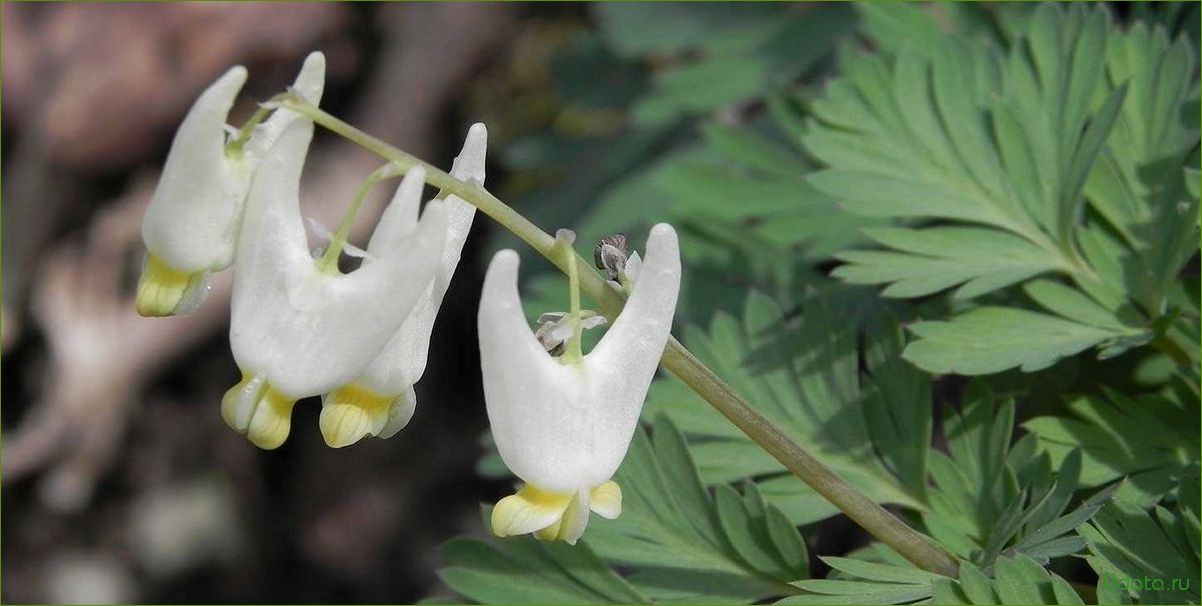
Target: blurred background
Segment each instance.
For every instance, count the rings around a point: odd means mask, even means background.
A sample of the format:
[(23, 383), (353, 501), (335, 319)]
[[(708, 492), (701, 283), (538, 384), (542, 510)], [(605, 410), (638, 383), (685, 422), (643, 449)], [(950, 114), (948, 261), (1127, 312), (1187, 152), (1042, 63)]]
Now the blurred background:
[[(297, 404), (290, 440), (279, 450), (263, 453), (224, 425), (218, 412), (221, 395), (240, 378), (227, 344), (229, 272), (220, 275), (202, 311), (185, 318), (143, 319), (133, 312), (132, 291), (141, 261), (140, 221), (175, 129), (197, 94), (232, 64), (246, 64), (251, 76), (230, 118), (235, 125), (292, 81), (306, 53), (322, 49), (329, 60), (324, 108), (387, 141), (447, 169), (470, 123), (483, 121), (490, 131), (487, 187), (547, 231), (570, 226), (584, 255), (603, 234), (624, 230), (640, 248), (649, 224), (666, 219), (678, 226), (688, 271), (677, 322), (705, 324), (718, 311), (739, 312), (749, 288), (768, 293), (786, 309), (817, 288), (838, 304), (877, 305), (882, 300), (825, 278), (835, 252), (856, 243), (867, 220), (847, 214), (800, 179), (813, 166), (796, 144), (804, 109), (847, 47), (903, 41), (918, 12), (933, 13), (940, 26), (1003, 39), (1031, 12), (1024, 4), (945, 4), (876, 12), (845, 4), (220, 4), (1, 4), (2, 14), (3, 378), (2, 437), (2, 602), (409, 602), (448, 595), (438, 578), (442, 542), (458, 534), (485, 535), (479, 506), (511, 492), (512, 480), (489, 454), (475, 340), (475, 311), (483, 269), (493, 249), (516, 245), (481, 214), (438, 318), (415, 418), (398, 436), (331, 451), (319, 437), (317, 399)], [(304, 214), (332, 226), (378, 159), (319, 130), (301, 187)], [(526, 254), (522, 272), (529, 314), (566, 308), (563, 279)], [(1118, 7), (1197, 38), (1197, 4)], [(360, 220), (359, 244), (388, 192), (381, 189)]]

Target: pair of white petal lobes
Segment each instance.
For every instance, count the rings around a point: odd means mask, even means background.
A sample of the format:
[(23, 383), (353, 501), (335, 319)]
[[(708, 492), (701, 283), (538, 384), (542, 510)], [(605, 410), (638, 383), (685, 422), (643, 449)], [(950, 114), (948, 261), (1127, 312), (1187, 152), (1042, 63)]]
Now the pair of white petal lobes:
[[(246, 196), (255, 170), (280, 135), (298, 116), (289, 110), (278, 110), (257, 127), (241, 154), (226, 154), (226, 126), (230, 110), (247, 77), (247, 70), (240, 65), (228, 71), (202, 93), (187, 114), (174, 139), (159, 182), (143, 220), (142, 232), (147, 251), (147, 260), (137, 294), (137, 309), (144, 315), (167, 315), (187, 313), (198, 306), (207, 290), (207, 274), (229, 267), (234, 260)], [(319, 102), (324, 87), (325, 57), (319, 52), (313, 52), (307, 58), (292, 88), (314, 103)]]
[(511, 472), (543, 493), (578, 496), (602, 486), (613, 476), (625, 455), (634, 432), (643, 403), (668, 338), (676, 304), (681, 273), (677, 237), (672, 227), (660, 223), (651, 230), (646, 256), (624, 309), (595, 348), (577, 363), (566, 363), (548, 354), (528, 327), (517, 288), (519, 258), (513, 250), (500, 251), (492, 260), (485, 280), (478, 317), (482, 372), (488, 417), (498, 450)]
[[(424, 374), (432, 330), (440, 306), (458, 264), (474, 218), (476, 207), (451, 194), (444, 201), (447, 211), (446, 240), (434, 279), (421, 294), (401, 326), (363, 373), (350, 384), (339, 388), (324, 399), (320, 423), (323, 435), (328, 445), (336, 448), (351, 445), (368, 435), (383, 438), (393, 436), (410, 421), (416, 406), (414, 385)], [(480, 185), (484, 184), (487, 143), (487, 132), (484, 125), (477, 123), (470, 128), (461, 151), (454, 161), (450, 174), (460, 180)], [(370, 240), (365, 263), (387, 253), (395, 243), (377, 236)], [(416, 210), (391, 217), (401, 220), (416, 218)], [(399, 190), (391, 205), (405, 204)]]
[(327, 393), (353, 380), (368, 365), (397, 330), (435, 275), (446, 235), (446, 208), (440, 201), (428, 205), (419, 223), (417, 215), (425, 173), (420, 167), (409, 170), (402, 182), (398, 202), (386, 209), (373, 237), (392, 245), (351, 274), (322, 272), (310, 254), (299, 206), (299, 180), (314, 126), (309, 120), (294, 120), (281, 134), (270, 155), (260, 164), (248, 196), (238, 249), (238, 265), (233, 285), (230, 341), (234, 357), (246, 378), (223, 399), (223, 418), (262, 448), (275, 448), (288, 436), (290, 407), (276, 403)]

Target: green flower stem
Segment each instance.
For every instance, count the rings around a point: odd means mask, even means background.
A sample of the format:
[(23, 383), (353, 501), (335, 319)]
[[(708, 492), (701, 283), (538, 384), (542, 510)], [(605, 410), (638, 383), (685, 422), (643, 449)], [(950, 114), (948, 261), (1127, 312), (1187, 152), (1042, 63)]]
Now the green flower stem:
[(583, 333), (580, 299), (580, 273), (578, 265), (573, 262), (578, 257), (574, 250), (570, 239), (559, 239), (562, 250), (560, 255), (567, 266), (567, 272), (569, 279), (570, 311), (567, 319), (573, 327), (573, 334), (567, 344), (561, 360), (571, 363), (579, 362), (583, 358), (582, 345), (582, 331)]
[(341, 252), (347, 243), (355, 218), (371, 188), (384, 179), (395, 176), (399, 173), (396, 165), (390, 163), (382, 166), (373, 171), (364, 182), (360, 185), (350, 206), (342, 218), (336, 231), (332, 237), (329, 245), (317, 263), (318, 269), (325, 273), (337, 273)]
[[(920, 568), (953, 578), (957, 578), (957, 564), (940, 546), (867, 497), (816, 459), (774, 425), (675, 339), (671, 337), (661, 360), (662, 365), (708, 402), (744, 433), (784, 465), (787, 469), (873, 535)], [(567, 274), (576, 273), (582, 289), (599, 304), (601, 313), (612, 322), (624, 306), (624, 299), (594, 271), (586, 260), (574, 252), (570, 255), (559, 254), (555, 239), (480, 186), (463, 182), (380, 140), (296, 97), (287, 97), (282, 105), (311, 119), (316, 123), (358, 144), (395, 164), (399, 172), (416, 165), (425, 166), (429, 183), (472, 204), (520, 238)]]

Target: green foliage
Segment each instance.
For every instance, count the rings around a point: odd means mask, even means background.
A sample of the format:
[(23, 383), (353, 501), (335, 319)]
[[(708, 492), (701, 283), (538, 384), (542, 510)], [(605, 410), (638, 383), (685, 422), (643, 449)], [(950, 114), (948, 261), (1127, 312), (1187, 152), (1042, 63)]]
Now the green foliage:
[(1112, 496), (1117, 486), (1100, 491), (1069, 512), (1065, 512), (1079, 486), (1082, 464), (1081, 452), (1073, 451), (1063, 458), (1054, 474), (1050, 454), (1037, 452), (1037, 440), (1029, 435), (1011, 445), (1015, 411), (1013, 401), (997, 401), (981, 383), (970, 385), (962, 411), (949, 411), (944, 420), (948, 454), (932, 450), (929, 468), (934, 485), (923, 520), (930, 534), (956, 555), (988, 568), (1001, 556), (1022, 554), (1042, 563), (1056, 557), (1074, 554), (1085, 547), (1083, 540), (1069, 534), (1092, 517)]
[(783, 599), (777, 604), (899, 604), (910, 603), (931, 597), (933, 583), (938, 579), (945, 578), (906, 565), (884, 564), (849, 558), (825, 557), (821, 560), (842, 578), (805, 580), (793, 584), (809, 593)]
[(848, 558), (821, 558), (833, 568), (832, 579), (798, 581), (794, 583), (808, 593), (783, 599), (777, 604), (898, 604), (921, 603), (946, 604), (1084, 604), (1083, 600), (1064, 578), (1047, 570), (1033, 559), (1023, 555), (1000, 557), (992, 568), (992, 578), (970, 562), (961, 562), (959, 579), (952, 579), (898, 564), (883, 564)]
[(443, 582), (460, 594), (479, 603), (519, 603), (542, 604), (589, 603), (651, 603), (648, 599), (605, 564), (586, 546), (569, 546), (560, 542), (543, 543), (529, 537), (516, 537), (502, 541), (496, 546), (474, 538), (455, 538), (444, 545), (443, 554), (449, 566), (439, 571)]
[[(811, 174), (807, 179), (856, 213), (904, 220), (909, 226), (867, 231), (881, 249), (844, 251), (833, 275), (856, 284), (887, 284), (883, 296), (913, 298), (955, 288), (954, 298), (969, 300), (1046, 274), (1024, 287), (1029, 299), (1044, 311), (992, 306), (971, 310), (950, 320), (912, 325), (916, 338), (906, 357), (930, 373), (989, 374), (1017, 366), (1031, 372), (1095, 346), (1105, 358), (1150, 341), (1172, 324), (1169, 297), (1180, 269), (1197, 251), (1196, 202), (1187, 202), (1181, 170), (1198, 140), (1197, 126), (1182, 119), (1197, 102), (1189, 45), (1183, 38), (1170, 45), (1164, 32), (1138, 25), (1123, 33), (1112, 25), (1105, 9), (1074, 6), (1065, 11), (1051, 4), (1040, 6), (1007, 52), (984, 35), (974, 40), (934, 35), (923, 45), (902, 43), (895, 33), (908, 26), (930, 31), (935, 27), (918, 8), (864, 7), (871, 30), (895, 55), (854, 54), (843, 62), (844, 77), (829, 84), (802, 139), (808, 151), (830, 167)], [(1087, 199), (1099, 216), (1086, 212)]]
[[(806, 299), (801, 317), (789, 319), (771, 299), (753, 292), (746, 300), (742, 322), (722, 312), (714, 318), (707, 333), (693, 327), (685, 330), (685, 342), (692, 351), (750, 401), (763, 415), (843, 477), (875, 500), (920, 508), (925, 484), (926, 451), (930, 440), (930, 384), (924, 376), (897, 359), (902, 337), (895, 321), (882, 320), (872, 334), (867, 373), (858, 369), (857, 326), (845, 315), (833, 312), (821, 297)], [(809, 489), (676, 379), (668, 378), (653, 383), (644, 416), (667, 415), (696, 440), (694, 450), (704, 481), (712, 484), (754, 478), (769, 501), (776, 504), (797, 524), (811, 523), (838, 513), (830, 504)]]
[(741, 498), (730, 486), (716, 486), (713, 496), (704, 488), (683, 437), (667, 418), (656, 422), (652, 439), (637, 437), (615, 479), (624, 489), (623, 515), (616, 521), (595, 520), (584, 540), (607, 560), (639, 568), (628, 577), (657, 601), (749, 601), (780, 594), (788, 589), (784, 582), (805, 576), (808, 565), (805, 546), (796, 530), (774, 506), (766, 505), (754, 486), (747, 486)]
[(1083, 600), (1064, 578), (1046, 569), (1033, 559), (1022, 555), (998, 558), (992, 579), (970, 563), (962, 563), (958, 582), (940, 578), (934, 582), (932, 603), (941, 604), (1084, 604)]
[[(461, 538), (447, 545), (444, 579), (459, 594), (480, 602), (1001, 603), (1080, 604), (1093, 580), (1079, 560), (1101, 575), (1192, 579), (1189, 592), (1121, 591), (1099, 581), (1099, 603), (1199, 602), (1199, 287), (1195, 271), (1199, 233), (1198, 108), (1195, 7), (1171, 5), (1124, 10), (1130, 23), (1116, 23), (1105, 6), (1033, 4), (878, 4), (818, 6), (635, 3), (592, 5), (601, 30), (576, 42), (557, 65), (557, 85), (569, 111), (619, 110), (621, 127), (600, 136), (563, 133), (527, 138), (510, 147), (504, 162), (520, 174), (555, 175), (516, 206), (540, 225), (573, 227), (585, 256), (601, 235), (625, 231), (636, 248), (652, 222), (670, 221), (680, 232), (685, 273), (677, 318), (684, 344), (764, 416), (859, 490), (933, 537), (962, 563), (956, 580), (923, 572), (881, 545), (822, 553), (829, 578), (810, 578), (808, 549), (829, 547), (838, 512), (673, 376), (654, 381), (643, 414), (651, 436), (640, 429), (617, 476), (625, 494), (624, 514), (614, 522), (595, 518), (577, 548), (520, 537), (488, 542)], [(523, 285), (528, 316), (567, 307), (562, 276), (538, 272)], [(507, 475), (495, 455), (481, 464), (493, 474)], [(951, 374), (994, 376), (961, 385)]]
[[(657, 420), (651, 437), (639, 429), (624, 462), (614, 478), (623, 489), (623, 514), (615, 521), (594, 517), (582, 542), (575, 547), (560, 543), (544, 543), (527, 536), (498, 539), (495, 546), (476, 539), (454, 539), (443, 548), (448, 566), (440, 572), (445, 583), (459, 594), (482, 603), (643, 603), (704, 602), (745, 603), (796, 592), (786, 583), (808, 576), (808, 551), (797, 529), (775, 506), (766, 503), (753, 483), (745, 483), (742, 495), (726, 484), (715, 487), (711, 493), (702, 485), (685, 440), (668, 419)], [(612, 565), (630, 571), (624, 576), (617, 574)]]
[[(1196, 475), (1178, 484), (1174, 503), (1162, 503), (1146, 509), (1135, 503), (1117, 500), (1100, 512), (1092, 523), (1081, 528), (1081, 535), (1088, 541), (1090, 554), (1086, 559), (1103, 581), (1099, 586), (1111, 585), (1109, 596), (1099, 590), (1099, 598), (1113, 604), (1133, 597), (1144, 603), (1160, 604), (1177, 603), (1199, 603), (1200, 571), (1199, 548), (1199, 483)], [(1120, 579), (1139, 579), (1142, 585), (1145, 579), (1160, 579), (1164, 587), (1150, 586), (1137, 587), (1129, 582), (1126, 596), (1114, 587)], [(1181, 585), (1174, 588), (1171, 583), (1176, 578)]]
[(854, 21), (850, 7), (838, 5), (809, 7), (803, 11), (782, 5), (743, 6), (721, 3), (702, 5), (677, 5), (657, 3), (607, 3), (594, 7), (606, 39), (619, 55), (634, 58), (647, 53), (654, 58), (673, 57), (654, 73), (652, 89), (631, 108), (633, 118), (642, 125), (664, 124), (683, 117), (695, 116), (763, 98), (766, 92), (786, 86), (799, 75), (811, 71), (841, 35), (849, 33)]
[(1067, 416), (1039, 416), (1026, 421), (1023, 427), (1038, 437), (1042, 448), (1057, 462), (1078, 448), (1082, 454), (1082, 486), (1095, 486), (1127, 476), (1125, 492), (1128, 499), (1149, 506), (1176, 486), (1176, 478), (1198, 473), (1201, 446), (1197, 429), (1200, 422), (1197, 391), (1178, 378), (1172, 391), (1130, 397), (1108, 389), (1104, 395), (1079, 396), (1068, 401)]

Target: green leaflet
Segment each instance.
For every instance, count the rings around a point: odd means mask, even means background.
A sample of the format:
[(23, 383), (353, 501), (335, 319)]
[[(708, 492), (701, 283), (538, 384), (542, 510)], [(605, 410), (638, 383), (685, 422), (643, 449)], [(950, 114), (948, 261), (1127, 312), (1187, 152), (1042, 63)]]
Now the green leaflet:
[(932, 574), (904, 565), (875, 563), (853, 558), (822, 558), (832, 569), (832, 579), (807, 580), (794, 583), (808, 593), (783, 599), (777, 604), (898, 604), (921, 603), (946, 604), (1084, 604), (1083, 600), (1065, 579), (1054, 573), (1050, 573), (1037, 562), (1023, 555), (1001, 557), (992, 570), (992, 578), (970, 562), (960, 562), (960, 579), (952, 579)]
[(1028, 372), (1043, 369), (1063, 358), (1102, 344), (1144, 343), (1149, 339), (1144, 332), (1126, 328), (1119, 330), (1087, 324), (1047, 314), (1014, 308), (993, 306), (975, 309), (946, 321), (922, 321), (908, 327), (919, 338), (906, 347), (904, 357), (928, 372), (970, 375), (992, 374), (1016, 367)]

